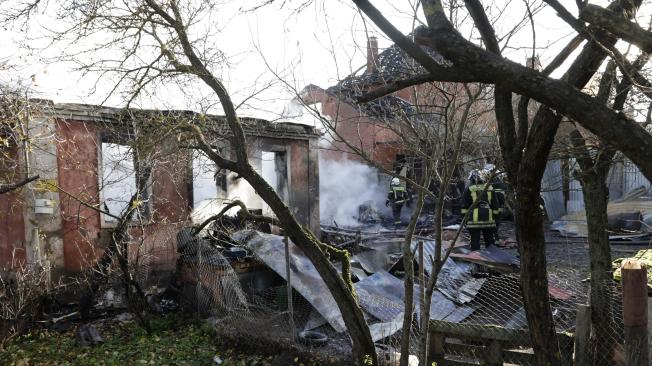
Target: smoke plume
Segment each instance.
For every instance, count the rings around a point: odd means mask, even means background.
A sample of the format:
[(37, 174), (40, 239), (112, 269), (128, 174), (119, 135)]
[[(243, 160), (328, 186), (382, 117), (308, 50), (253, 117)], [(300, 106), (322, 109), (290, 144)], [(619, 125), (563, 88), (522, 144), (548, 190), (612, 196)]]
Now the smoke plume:
[(376, 209), (384, 213), (389, 211), (384, 205), (387, 195), (388, 186), (380, 181), (377, 171), (373, 168), (357, 162), (348, 160), (343, 161), (323, 159), (320, 155), (319, 167), (320, 187), (320, 210), (321, 222), (328, 225), (335, 221), (338, 225), (351, 226), (359, 224), (357, 219), (359, 206), (369, 201), (373, 202)]

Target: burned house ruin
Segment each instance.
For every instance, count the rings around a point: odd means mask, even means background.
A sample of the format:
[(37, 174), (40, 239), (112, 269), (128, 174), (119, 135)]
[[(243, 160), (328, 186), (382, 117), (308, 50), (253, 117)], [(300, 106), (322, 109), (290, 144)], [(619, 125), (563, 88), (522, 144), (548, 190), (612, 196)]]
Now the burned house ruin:
[[(30, 115), (25, 124), (28, 144), (3, 147), (21, 163), (17, 171), (3, 171), (5, 175), (17, 173), (39, 175), (39, 179), (18, 190), (0, 196), (0, 268), (4, 271), (11, 271), (27, 263), (50, 264), (55, 276), (80, 272), (101, 256), (109, 231), (116, 225), (116, 218), (125, 209), (141, 178), (139, 171), (145, 164), (137, 159), (136, 133), (155, 133), (158, 139), (147, 164), (151, 167), (151, 174), (146, 183), (146, 207), (140, 221), (143, 225), (131, 229), (133, 241), (143, 240), (138, 247), (151, 270), (171, 270), (177, 257), (175, 235), (180, 228), (217, 212), (230, 200), (241, 199), (251, 211), (269, 214), (269, 209), (249, 185), (233, 173), (218, 170), (204, 157), (178, 139), (180, 134), (170, 129), (166, 134), (164, 123), (180, 119), (197, 120), (200, 115), (193, 112), (122, 109), (80, 104), (61, 104), (35, 99), (30, 104)], [(319, 135), (310, 127), (288, 123), (273, 123), (258, 119), (242, 119), (247, 138), (250, 162), (276, 190), (293, 211), (300, 222), (319, 233), (319, 182), (317, 153), (314, 147)], [(229, 132), (220, 116), (200, 116), (212, 122), (212, 136)]]

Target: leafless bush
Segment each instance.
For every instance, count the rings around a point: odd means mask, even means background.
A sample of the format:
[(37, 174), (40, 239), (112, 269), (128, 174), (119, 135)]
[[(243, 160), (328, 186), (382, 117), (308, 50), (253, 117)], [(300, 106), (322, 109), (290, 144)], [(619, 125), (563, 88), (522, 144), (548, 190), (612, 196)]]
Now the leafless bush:
[(61, 282), (57, 283), (53, 282), (50, 277), (51, 270), (50, 265), (46, 264), (29, 266), (17, 265), (16, 270), (4, 277), (0, 276), (0, 350), (2, 350), (7, 341), (20, 334), (25, 328), (30, 320), (37, 318), (41, 315), (43, 300), (48, 296), (63, 286)]

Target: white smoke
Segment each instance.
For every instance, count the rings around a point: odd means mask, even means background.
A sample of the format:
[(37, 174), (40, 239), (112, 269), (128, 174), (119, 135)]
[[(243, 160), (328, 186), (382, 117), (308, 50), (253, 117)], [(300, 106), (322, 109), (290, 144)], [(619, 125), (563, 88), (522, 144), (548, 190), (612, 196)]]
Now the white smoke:
[(319, 167), (320, 187), (320, 210), (321, 222), (325, 224), (333, 224), (334, 220), (338, 225), (351, 226), (359, 224), (357, 219), (359, 206), (368, 201), (372, 201), (376, 209), (386, 214), (390, 211), (385, 206), (385, 201), (387, 197), (388, 187), (385, 183), (380, 181), (378, 172), (373, 168), (357, 162), (348, 160), (343, 161), (323, 159), (320, 155)]

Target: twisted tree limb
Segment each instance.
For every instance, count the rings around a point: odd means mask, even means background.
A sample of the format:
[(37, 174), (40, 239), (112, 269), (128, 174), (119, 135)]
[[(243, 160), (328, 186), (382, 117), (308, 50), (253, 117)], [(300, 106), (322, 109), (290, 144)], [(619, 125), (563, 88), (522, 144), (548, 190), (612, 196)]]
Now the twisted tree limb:
[(39, 174), (34, 176), (30, 177), (28, 177), (17, 182), (12, 183), (8, 184), (4, 184), (0, 185), (0, 194), (4, 194), (17, 189), (27, 184), (40, 178)]
[(585, 21), (593, 25), (607, 30), (620, 38), (637, 46), (645, 52), (652, 53), (652, 33), (633, 22), (622, 18), (616, 13), (612, 11), (593, 4), (587, 4), (581, 11), (579, 15), (580, 19)]

